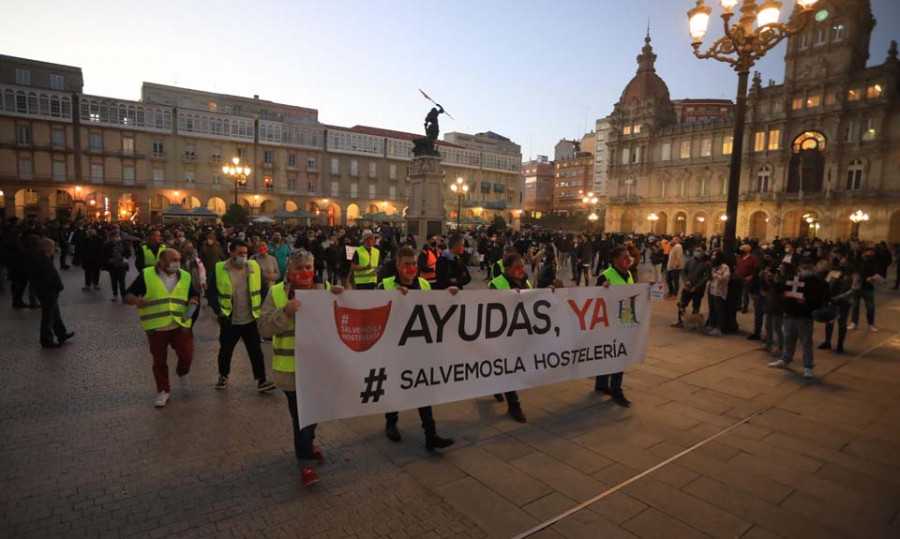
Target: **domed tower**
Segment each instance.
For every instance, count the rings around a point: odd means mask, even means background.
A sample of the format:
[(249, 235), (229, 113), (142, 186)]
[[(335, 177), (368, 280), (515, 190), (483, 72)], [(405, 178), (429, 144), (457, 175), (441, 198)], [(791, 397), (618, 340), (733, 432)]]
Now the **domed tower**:
[[(637, 56), (638, 68), (636, 74), (625, 88), (611, 116), (612, 125), (621, 134), (634, 134), (645, 132), (676, 123), (676, 115), (666, 83), (656, 74), (655, 63), (657, 56), (653, 51), (649, 30), (641, 54)], [(634, 126), (638, 126), (636, 133)]]

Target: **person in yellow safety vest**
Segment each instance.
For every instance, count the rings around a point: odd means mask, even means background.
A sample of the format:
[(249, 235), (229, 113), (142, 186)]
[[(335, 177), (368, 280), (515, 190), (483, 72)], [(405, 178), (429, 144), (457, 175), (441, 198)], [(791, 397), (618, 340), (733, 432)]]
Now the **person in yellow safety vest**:
[(136, 270), (139, 272), (148, 267), (154, 267), (159, 259), (161, 253), (166, 247), (162, 242), (162, 233), (158, 230), (152, 230), (149, 234), (146, 243), (141, 245), (139, 249), (136, 250), (135, 265)]
[(427, 281), (432, 285), (436, 285), (436, 266), (439, 255), (436, 235), (433, 234), (428, 237), (419, 254), (417, 261), (419, 276)]
[[(496, 277), (489, 282), (489, 289), (504, 290), (517, 289), (531, 289), (532, 287), (526, 276), (524, 258), (516, 252), (507, 252), (504, 257), (503, 262), (505, 270), (503, 274)], [(503, 402), (505, 396), (508, 407), (508, 415), (516, 421), (522, 423), (527, 422), (516, 391), (509, 391), (503, 394), (494, 394), (495, 399), (499, 402)]]
[(377, 272), (380, 262), (380, 251), (375, 247), (376, 237), (372, 231), (367, 229), (363, 232), (361, 240), (363, 244), (357, 248), (353, 255), (351, 262), (351, 268), (353, 287), (356, 289), (375, 289), (377, 282)]
[[(294, 291), (322, 289), (315, 282), (314, 255), (302, 249), (291, 256), (287, 261), (285, 279), (271, 287), (265, 300), (262, 305), (258, 324), (260, 335), (272, 338), (273, 348), (273, 356), (272, 365), (274, 382), (285, 392), (293, 426), (295, 456), (301, 464), (301, 480), (304, 485), (309, 485), (318, 481), (317, 472), (310, 466), (304, 465), (304, 461), (324, 461), (323, 453), (314, 445), (316, 423), (300, 428), (298, 419), (295, 371), (295, 315), (300, 306), (300, 300), (294, 297)], [(334, 293), (341, 293), (344, 289), (339, 286), (331, 287), (326, 281), (324, 289), (330, 289)]]
[(219, 378), (215, 387), (220, 390), (226, 389), (230, 372), (233, 351), (239, 340), (243, 340), (251, 363), (254, 378), (258, 381), (258, 392), (268, 392), (276, 389), (275, 384), (266, 378), (266, 372), (260, 337), (256, 320), (260, 314), (262, 283), (262, 272), (257, 262), (248, 258), (248, 246), (243, 240), (237, 239), (232, 241), (229, 248), (230, 258), (216, 264), (214, 275), (209, 280), (207, 295), (210, 306), (217, 317), (220, 327), (218, 361)]
[[(504, 260), (508, 255), (518, 253), (513, 245), (508, 245), (504, 248), (502, 257), (493, 264), (490, 269), (490, 277), (489, 281), (505, 274), (505, 269), (506, 271)], [(523, 262), (524, 264), (524, 257)]]
[[(417, 259), (414, 250), (408, 245), (398, 250), (396, 261), (397, 276), (385, 278), (378, 286), (379, 289), (390, 290), (398, 290), (405, 296), (409, 290), (432, 290), (428, 281), (418, 275)], [(419, 407), (418, 412), (425, 435), (425, 444), (428, 451), (445, 448), (455, 444), (454, 440), (438, 436), (431, 406)], [(390, 412), (384, 415), (386, 420), (385, 432), (387, 437), (394, 442), (399, 442), (403, 439), (397, 426), (399, 418), (398, 412)], [(458, 293), (458, 288), (452, 287), (448, 289), (452, 294)]]
[[(634, 284), (634, 279), (629, 269), (633, 261), (628, 249), (624, 246), (617, 246), (611, 250), (610, 255), (611, 265), (599, 275), (596, 286), (604, 286)], [(624, 395), (622, 386), (624, 371), (607, 375), (598, 375), (595, 380), (595, 391), (608, 394), (616, 404), (625, 407), (630, 407), (630, 402)]]
[(145, 268), (138, 276), (128, 289), (123, 299), (126, 304), (137, 306), (142, 328), (146, 332), (153, 361), (153, 372), (157, 389), (156, 407), (163, 407), (167, 404), (171, 390), (169, 381), (167, 361), (167, 349), (170, 345), (178, 356), (176, 371), (179, 377), (181, 390), (186, 393), (190, 388), (189, 375), (194, 349), (191, 327), (199, 313), (197, 309), (200, 297), (199, 288), (192, 280), (190, 273), (181, 269), (180, 264), (181, 257), (176, 249), (163, 249), (155, 266)]

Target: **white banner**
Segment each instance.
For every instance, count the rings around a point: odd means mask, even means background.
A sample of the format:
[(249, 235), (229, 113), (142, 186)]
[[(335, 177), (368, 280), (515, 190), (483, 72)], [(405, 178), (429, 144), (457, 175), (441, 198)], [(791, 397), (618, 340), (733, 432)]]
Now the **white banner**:
[(460, 291), (455, 297), (446, 291), (410, 291), (405, 297), (398, 291), (346, 291), (339, 295), (321, 291), (297, 291), (301, 304), (295, 319), (296, 383), (300, 426), (334, 419), (409, 409), (533, 387), (573, 379), (624, 371), (629, 363), (643, 362), (650, 322), (649, 289), (647, 283), (621, 286), (550, 289), (521, 291)]

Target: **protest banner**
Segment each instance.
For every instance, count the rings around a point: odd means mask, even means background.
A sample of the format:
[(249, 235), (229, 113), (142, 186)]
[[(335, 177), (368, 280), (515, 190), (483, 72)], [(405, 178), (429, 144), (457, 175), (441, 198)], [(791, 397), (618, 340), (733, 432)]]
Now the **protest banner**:
[(445, 291), (411, 291), (405, 296), (398, 291), (347, 291), (337, 295), (320, 291), (297, 291), (301, 304), (295, 319), (296, 382), (299, 417), (302, 426), (323, 421), (420, 407), (543, 385), (578, 378), (624, 371), (629, 363), (643, 362), (650, 322), (648, 283), (621, 286), (511, 291), (461, 291), (455, 296)]

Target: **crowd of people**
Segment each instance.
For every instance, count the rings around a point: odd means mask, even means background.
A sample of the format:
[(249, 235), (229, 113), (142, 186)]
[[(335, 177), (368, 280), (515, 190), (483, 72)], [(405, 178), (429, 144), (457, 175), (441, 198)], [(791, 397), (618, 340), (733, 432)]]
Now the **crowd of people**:
[[(810, 238), (772, 241), (742, 240), (731, 254), (718, 236), (566, 233), (531, 227), (520, 231), (487, 227), (447, 236), (429, 235), (419, 247), (415, 238), (386, 223), (374, 230), (351, 227), (250, 225), (233, 227), (180, 224), (157, 226), (136, 223), (26, 222), (10, 219), (0, 229), (0, 292), (10, 283), (13, 309), (42, 308), (40, 345), (56, 349), (75, 336), (64, 324), (58, 300), (63, 284), (54, 262), (64, 271), (78, 265), (84, 275), (83, 294), (100, 291), (100, 273), (109, 273), (110, 300), (136, 306), (141, 327), (147, 334), (157, 393), (155, 407), (167, 406), (171, 391), (167, 358), (170, 346), (177, 357), (176, 371), (181, 391), (190, 391), (190, 371), (194, 353), (193, 326), (202, 311), (203, 299), (219, 326), (217, 390), (227, 390), (234, 348), (243, 341), (259, 393), (284, 390), (293, 424), (295, 452), (305, 485), (318, 480), (310, 461), (324, 458), (314, 443), (315, 425), (299, 427), (294, 378), (294, 315), (300, 306), (292, 291), (319, 288), (338, 295), (348, 288), (375, 290), (444, 290), (454, 294), (470, 284), (476, 272), (490, 290), (625, 285), (643, 280), (661, 284), (666, 298), (676, 302), (674, 327), (687, 329), (700, 316), (705, 333), (718, 337), (736, 330), (730, 323), (729, 308), (754, 315), (749, 340), (759, 340), (774, 357), (769, 367), (789, 368), (799, 341), (805, 377), (813, 377), (813, 323), (825, 322), (825, 340), (818, 348), (844, 352), (848, 331), (857, 329), (863, 303), (868, 329), (876, 332), (874, 287), (887, 281), (890, 266), (900, 266), (900, 246)], [(594, 388), (622, 407), (631, 405), (623, 390), (623, 372), (597, 377)], [(419, 409), (428, 451), (448, 447), (455, 441), (438, 436), (431, 406)], [(514, 421), (527, 421), (517, 392), (494, 395)], [(385, 435), (393, 441), (402, 441), (396, 411), (385, 416)], [(271, 341), (273, 378), (268, 380), (263, 345)], [(138, 276), (126, 284), (130, 264)], [(892, 289), (900, 286), (900, 272), (897, 268)], [(707, 315), (701, 315), (705, 295)], [(838, 332), (832, 348), (835, 324)]]

